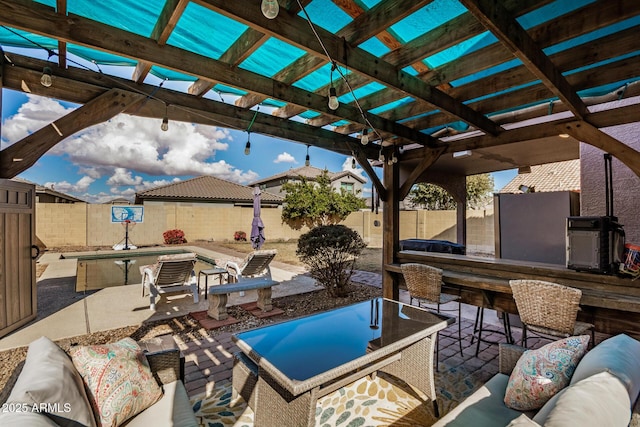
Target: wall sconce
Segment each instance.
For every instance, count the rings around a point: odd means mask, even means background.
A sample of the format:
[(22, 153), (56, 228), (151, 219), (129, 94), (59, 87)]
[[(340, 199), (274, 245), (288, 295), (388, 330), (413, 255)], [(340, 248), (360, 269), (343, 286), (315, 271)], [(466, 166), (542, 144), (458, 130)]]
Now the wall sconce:
[(521, 192), (526, 193), (534, 193), (535, 191), (535, 187), (533, 186), (530, 187), (525, 185), (520, 185), (518, 188)]
[(471, 150), (463, 150), (465, 151), (461, 151), (455, 152), (453, 154), (453, 158), (463, 158), (471, 156), (472, 154)]

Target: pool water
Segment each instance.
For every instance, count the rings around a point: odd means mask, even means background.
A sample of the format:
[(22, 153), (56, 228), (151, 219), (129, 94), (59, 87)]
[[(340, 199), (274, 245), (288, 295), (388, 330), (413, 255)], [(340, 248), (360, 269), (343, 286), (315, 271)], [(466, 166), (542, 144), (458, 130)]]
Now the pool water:
[[(157, 253), (150, 255), (140, 255), (135, 253), (131, 253), (126, 256), (97, 258), (78, 258), (77, 269), (76, 292), (94, 291), (105, 288), (133, 284), (140, 284), (142, 281), (140, 270), (140, 266), (150, 265), (155, 263), (161, 254)], [(198, 258), (194, 269), (197, 274), (200, 270), (213, 268), (214, 264), (213, 260), (206, 260)]]

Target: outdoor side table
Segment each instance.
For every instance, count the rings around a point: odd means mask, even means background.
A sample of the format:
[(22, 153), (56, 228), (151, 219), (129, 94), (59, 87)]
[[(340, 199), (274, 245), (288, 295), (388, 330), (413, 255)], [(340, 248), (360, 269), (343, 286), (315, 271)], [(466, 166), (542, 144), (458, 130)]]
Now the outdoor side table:
[(148, 361), (152, 371), (156, 373), (165, 384), (179, 379), (184, 382), (184, 370), (185, 358), (175, 341), (171, 335), (163, 335), (157, 337), (138, 341), (138, 345), (140, 346)]
[(228, 272), (225, 268), (217, 267), (216, 268), (210, 269), (200, 270), (198, 274), (198, 293), (199, 291), (200, 283), (200, 279), (201, 275), (205, 275), (205, 300), (208, 296), (208, 280), (209, 276), (217, 276), (219, 284), (223, 284), (228, 278)]

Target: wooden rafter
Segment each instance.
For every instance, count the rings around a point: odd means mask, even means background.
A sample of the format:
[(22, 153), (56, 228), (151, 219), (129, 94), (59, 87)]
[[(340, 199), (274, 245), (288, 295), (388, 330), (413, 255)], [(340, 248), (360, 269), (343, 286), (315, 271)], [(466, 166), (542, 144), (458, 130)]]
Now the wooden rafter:
[[(165, 45), (190, 0), (166, 0), (166, 1), (152, 32), (150, 38), (157, 41), (160, 46)], [(145, 61), (139, 61), (133, 73), (132, 80), (139, 84), (144, 81), (151, 69), (152, 63)]]
[[(318, 34), (331, 58), (341, 65), (365, 75), (373, 80), (402, 92), (409, 96), (416, 97), (444, 110), (486, 132), (494, 135), (499, 133), (501, 129), (490, 120), (436, 88), (427, 85), (417, 78), (403, 71), (398, 71), (393, 65), (374, 56), (363, 50), (353, 46), (331, 33), (321, 28), (315, 28)], [(326, 58), (324, 50), (307, 28), (309, 24), (303, 19), (296, 16), (279, 16), (276, 21), (265, 22), (258, 8), (248, 8), (245, 4), (220, 0), (200, 0), (200, 3), (216, 11), (285, 41), (312, 54)]]
[(584, 119), (589, 113), (586, 106), (566, 79), (537, 44), (515, 19), (499, 3), (492, 0), (461, 0), (462, 4), (500, 40), (515, 56), (519, 58), (532, 73), (537, 76), (553, 94), (562, 100), (577, 118)]
[[(66, 42), (62, 41), (58, 41), (58, 66), (61, 68), (67, 68), (67, 49)], [(57, 12), (63, 16), (67, 14), (67, 0), (56, 0), (56, 8)]]
[[(218, 80), (223, 83), (254, 92), (319, 111), (328, 110), (325, 97), (298, 88), (293, 86), (275, 82), (259, 74), (238, 68), (233, 68), (221, 62), (192, 53), (169, 45), (159, 46), (155, 41), (93, 21), (74, 16), (73, 20), (61, 19), (48, 7), (33, 3), (28, 7), (5, 0), (0, 0), (0, 7), (6, 7), (7, 13), (0, 16), (0, 22), (18, 28), (124, 56), (153, 63), (170, 69), (210, 80)], [(368, 119), (376, 129), (425, 144), (433, 142), (428, 136), (400, 124), (369, 115)], [(337, 120), (344, 119), (352, 121), (361, 121), (360, 112), (355, 108), (342, 105), (334, 112)]]

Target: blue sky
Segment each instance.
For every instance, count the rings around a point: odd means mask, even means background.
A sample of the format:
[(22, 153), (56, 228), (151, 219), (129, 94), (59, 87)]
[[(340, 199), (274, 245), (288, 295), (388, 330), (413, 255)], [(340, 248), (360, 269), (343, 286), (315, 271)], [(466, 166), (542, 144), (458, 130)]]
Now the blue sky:
[[(64, 140), (46, 154), (33, 166), (18, 176), (33, 182), (94, 203), (106, 202), (118, 197), (124, 197), (133, 200), (136, 192), (201, 175), (210, 175), (247, 185), (252, 182), (289, 169), (303, 166), (306, 154), (306, 145), (251, 133), (251, 152), (248, 156), (243, 153), (248, 136), (246, 131), (176, 122), (170, 122), (168, 132), (160, 131), (161, 120), (119, 115), (108, 122), (91, 127)], [(2, 149), (75, 109), (77, 105), (15, 91), (2, 89)], [(328, 169), (333, 172), (348, 169), (366, 178), (364, 197), (370, 195), (371, 183), (361, 168), (351, 169), (351, 158), (311, 146), (309, 152), (312, 166)], [(494, 174), (495, 190), (502, 188), (517, 173), (512, 170)], [(184, 91), (189, 82), (165, 82), (163, 87)], [(124, 67), (110, 67), (116, 69), (116, 75), (131, 76), (131, 70)]]

